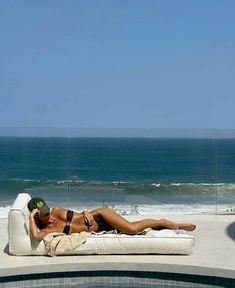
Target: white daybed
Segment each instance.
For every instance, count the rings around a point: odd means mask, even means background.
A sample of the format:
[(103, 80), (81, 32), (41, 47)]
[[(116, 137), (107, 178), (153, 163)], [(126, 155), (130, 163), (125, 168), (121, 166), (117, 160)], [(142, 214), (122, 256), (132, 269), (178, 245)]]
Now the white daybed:
[[(150, 236), (144, 235), (135, 235), (117, 234), (89, 235), (86, 242), (75, 249), (74, 250), (65, 252), (64, 254), (68, 255), (80, 254), (78, 255), (93, 254), (182, 254), (186, 255), (192, 253), (195, 242), (194, 237), (188, 233), (182, 230), (175, 230), (163, 229), (165, 230), (155, 231)], [(28, 201), (32, 198), (28, 193), (19, 193), (13, 205), (10, 210), (8, 218), (9, 249), (9, 253), (13, 255), (46, 255), (47, 251), (43, 241), (35, 241), (30, 238), (29, 229), (29, 212), (27, 206)]]

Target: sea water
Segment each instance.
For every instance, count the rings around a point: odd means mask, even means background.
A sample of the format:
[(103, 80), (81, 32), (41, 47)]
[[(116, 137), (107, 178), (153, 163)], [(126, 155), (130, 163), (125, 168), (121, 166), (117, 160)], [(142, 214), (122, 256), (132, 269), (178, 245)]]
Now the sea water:
[(32, 196), (41, 196), (51, 205), (55, 204), (78, 210), (87, 209), (92, 209), (96, 207), (108, 206), (122, 214), (162, 215), (183, 213), (224, 212), (235, 212), (235, 139), (170, 139), (148, 138), (80, 138), (36, 137), (0, 137), (0, 217), (6, 217), (9, 210), (17, 194), (21, 192), (28, 193)]

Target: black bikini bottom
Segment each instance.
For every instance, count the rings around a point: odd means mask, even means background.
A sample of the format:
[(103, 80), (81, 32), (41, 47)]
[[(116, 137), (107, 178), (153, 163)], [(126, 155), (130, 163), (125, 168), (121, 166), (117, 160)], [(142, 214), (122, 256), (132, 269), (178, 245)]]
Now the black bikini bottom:
[(68, 235), (70, 232), (70, 227), (74, 213), (74, 211), (68, 210), (67, 209), (66, 220), (66, 224), (63, 230), (63, 234), (64, 233)]
[(105, 231), (109, 231), (114, 229), (104, 221), (101, 219), (95, 219), (96, 222), (98, 226), (98, 231), (96, 232)]
[[(66, 219), (66, 224), (63, 230), (63, 234), (64, 233), (68, 235), (70, 232), (70, 227), (74, 213), (75, 212), (71, 210), (67, 210)], [(103, 219), (95, 219), (96, 222), (98, 226), (98, 231), (96, 232), (104, 231), (108, 231), (113, 230), (113, 227), (112, 227), (106, 223)]]

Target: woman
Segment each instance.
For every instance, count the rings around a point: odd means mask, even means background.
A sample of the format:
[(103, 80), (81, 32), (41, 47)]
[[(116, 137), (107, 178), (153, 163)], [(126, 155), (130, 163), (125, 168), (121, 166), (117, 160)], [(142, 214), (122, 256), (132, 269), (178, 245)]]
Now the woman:
[(130, 222), (109, 208), (98, 208), (91, 211), (86, 210), (81, 213), (65, 209), (56, 205), (50, 210), (45, 201), (39, 197), (33, 197), (28, 203), (28, 209), (30, 210), (29, 221), (30, 233), (32, 238), (36, 240), (42, 240), (44, 236), (52, 232), (63, 232), (67, 234), (84, 231), (90, 232), (108, 231), (113, 229), (117, 229), (123, 233), (130, 234), (135, 234), (147, 228), (152, 228), (158, 230), (163, 228), (174, 229), (183, 229), (187, 231), (192, 231), (197, 227), (193, 224), (177, 223), (164, 219), (157, 220), (155, 219), (147, 219)]

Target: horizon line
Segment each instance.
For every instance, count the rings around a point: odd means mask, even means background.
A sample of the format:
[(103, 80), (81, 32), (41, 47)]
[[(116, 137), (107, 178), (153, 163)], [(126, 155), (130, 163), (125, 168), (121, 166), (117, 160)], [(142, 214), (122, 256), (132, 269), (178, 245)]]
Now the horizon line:
[(220, 138), (235, 138), (235, 129), (207, 128), (75, 128), (53, 127), (0, 127), (0, 137), (49, 137), (78, 138), (203, 138), (211, 139)]

